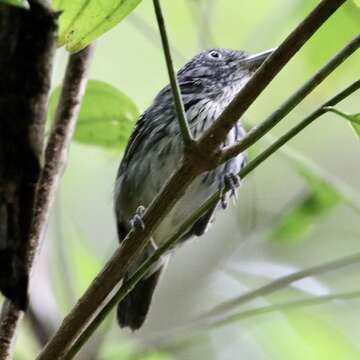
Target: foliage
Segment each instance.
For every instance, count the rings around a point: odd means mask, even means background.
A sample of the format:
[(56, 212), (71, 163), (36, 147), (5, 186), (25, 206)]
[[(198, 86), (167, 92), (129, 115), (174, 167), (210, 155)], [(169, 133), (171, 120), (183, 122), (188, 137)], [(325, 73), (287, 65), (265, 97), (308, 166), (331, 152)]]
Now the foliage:
[(360, 113), (354, 114), (348, 114), (341, 111), (337, 109), (333, 108), (328, 108), (328, 111), (331, 111), (342, 117), (350, 122), (350, 124), (355, 132), (355, 133), (359, 138), (360, 140)]
[(315, 225), (319, 223), (321, 219), (327, 215), (340, 203), (342, 198), (340, 193), (333, 187), (331, 183), (311, 172), (307, 168), (301, 167), (299, 172), (303, 177), (306, 182), (307, 188), (306, 194), (293, 206), (285, 211), (280, 221), (272, 230), (270, 238), (277, 242), (289, 242), (303, 238), (310, 235), (311, 231)]
[(68, 51), (73, 52), (77, 52), (95, 40), (104, 33), (112, 28), (122, 20), (139, 4), (141, 0), (99, 0), (95, 1), (83, 0), (53, 0), (53, 8), (62, 12), (60, 19), (60, 25), (58, 41), (58, 46), (65, 46)]
[[(104, 148), (124, 150), (129, 136), (136, 120), (139, 114), (136, 105), (124, 94), (119, 90), (112, 86), (101, 81), (89, 80), (82, 103), (74, 136), (74, 140), (80, 143), (100, 146)], [(56, 108), (61, 90), (59, 86), (53, 92), (50, 98), (49, 107), (49, 115), (51, 119), (54, 117)]]

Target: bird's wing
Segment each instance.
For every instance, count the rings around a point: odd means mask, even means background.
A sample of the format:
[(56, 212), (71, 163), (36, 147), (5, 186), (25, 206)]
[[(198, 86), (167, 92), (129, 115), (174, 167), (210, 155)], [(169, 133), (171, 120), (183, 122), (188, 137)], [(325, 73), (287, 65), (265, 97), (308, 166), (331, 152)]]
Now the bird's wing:
[[(118, 175), (121, 175), (124, 170), (141, 143), (149, 136), (148, 131), (150, 126), (149, 122), (153, 112), (153, 108), (158, 105), (162, 102), (171, 103), (172, 99), (172, 91), (170, 85), (168, 85), (162, 89), (156, 97), (154, 102), (152, 106), (142, 114), (137, 122), (131, 135), (124, 153), (124, 155), (119, 168)], [(192, 79), (184, 78), (179, 78), (179, 84), (182, 95), (186, 95), (195, 91), (195, 88), (198, 92), (201, 86), (198, 82), (194, 82)]]
[(119, 168), (117, 176), (118, 178), (122, 174), (133, 155), (136, 151), (138, 147), (144, 139), (146, 134), (146, 120), (147, 112), (144, 112), (140, 117), (136, 124), (132, 133), (129, 139), (121, 162)]

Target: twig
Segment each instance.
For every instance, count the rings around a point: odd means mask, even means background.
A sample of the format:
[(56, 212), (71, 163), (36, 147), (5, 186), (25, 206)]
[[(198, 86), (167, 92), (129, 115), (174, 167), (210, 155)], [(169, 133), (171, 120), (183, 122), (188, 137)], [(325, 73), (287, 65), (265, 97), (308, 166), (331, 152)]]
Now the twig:
[(341, 50), (299, 89), (293, 94), (275, 111), (257, 127), (253, 128), (239, 143), (223, 150), (222, 161), (226, 161), (232, 158), (254, 143), (262, 137), (265, 133), (269, 131), (294, 108), (316, 87), (341, 64), (356, 51), (357, 51), (360, 45), (360, 34)]
[(293, 138), (308, 126), (315, 120), (319, 117), (323, 115), (327, 110), (323, 108), (330, 106), (333, 106), (337, 104), (347, 97), (360, 88), (360, 80), (357, 80), (349, 86), (340, 92), (332, 98), (324, 103), (308, 116), (290, 130), (271, 145), (264, 151), (252, 160), (247, 166), (247, 170), (243, 172), (243, 176), (255, 168), (266, 159), (275, 152), (286, 143)]
[[(130, 279), (122, 285), (120, 289), (115, 293), (107, 304), (100, 311), (72, 345), (64, 358), (68, 360), (72, 359), (86, 342), (116, 304), (124, 298), (146, 274), (151, 266), (167, 251), (172, 247), (183, 233), (207, 210), (217, 201), (218, 195), (214, 195), (208, 202), (189, 217), (186, 222), (182, 224), (179, 230), (168, 240), (150, 257), (146, 261)], [(260, 154), (246, 166), (242, 170), (240, 174), (242, 178), (248, 175), (258, 166), (277, 150), (309, 125), (316, 119), (326, 112), (323, 107), (335, 105), (347, 97), (360, 88), (360, 80), (356, 81), (322, 105), (293, 128), (285, 134)]]
[(183, 141), (185, 146), (191, 146), (193, 140), (190, 128), (186, 118), (186, 114), (181, 96), (181, 91), (178, 82), (177, 77), (174, 70), (168, 39), (167, 37), (165, 24), (160, 5), (160, 0), (153, 0), (154, 8), (157, 20), (163, 48), (165, 58), (173, 96), (174, 100), (175, 108), (178, 121)]
[(280, 311), (291, 311), (306, 307), (322, 305), (337, 300), (352, 300), (360, 297), (360, 291), (353, 291), (349, 292), (337, 293), (306, 298), (304, 299), (257, 307), (227, 316), (219, 320), (213, 321), (206, 324), (196, 326), (189, 328), (189, 325), (169, 331), (165, 334), (159, 334), (149, 341), (147, 342), (156, 343), (156, 351), (167, 351), (171, 349), (178, 348), (193, 342), (209, 330), (227, 325), (236, 322), (242, 321), (254, 317)]
[(294, 273), (280, 278), (256, 289), (230, 300), (223, 302), (200, 316), (199, 319), (210, 319), (221, 315), (234, 309), (235, 308), (256, 298), (267, 295), (284, 288), (290, 284), (301, 279), (311, 276), (318, 275), (344, 267), (359, 263), (360, 261), (360, 253), (356, 253), (356, 254), (345, 257), (303, 270)]
[[(206, 161), (214, 167), (217, 163), (211, 155), (216, 151), (217, 144), (208, 139), (200, 146), (206, 156), (201, 158), (192, 156), (185, 157), (183, 162), (167, 182), (160, 193), (152, 202), (145, 212), (143, 219), (145, 228), (136, 232), (132, 231), (127, 235), (123, 246), (118, 249), (107, 263), (104, 268), (93, 281), (73, 309), (65, 318), (56, 334), (43, 350), (37, 359), (48, 360), (61, 359), (71, 345), (112, 290), (123, 277), (129, 267), (143, 251), (152, 233), (183, 194), (193, 179), (206, 169)], [(345, 0), (324, 0), (304, 21), (291, 36), (291, 40), (278, 48), (277, 55), (265, 66), (258, 70), (256, 84), (251, 85), (251, 90), (255, 87), (257, 91), (246, 92), (244, 96), (247, 104), (252, 103), (260, 92), (269, 82), (267, 72), (273, 77), (318, 28), (322, 25)], [(222, 142), (228, 133), (222, 133)]]
[(287, 63), (311, 37), (316, 31), (346, 0), (324, 0), (312, 11), (282, 43), (262, 65), (219, 117), (201, 136), (199, 146), (204, 148), (217, 149), (222, 143), (228, 133), (254, 101)]
[(347, 292), (325, 295), (314, 297), (288, 302), (277, 304), (270, 305), (243, 311), (239, 313), (228, 316), (225, 318), (212, 323), (208, 325), (209, 328), (213, 328), (226, 325), (237, 321), (246, 319), (251, 317), (265, 314), (276, 311), (284, 311), (297, 309), (302, 307), (306, 307), (310, 306), (319, 305), (335, 300), (348, 300), (355, 299), (360, 297), (360, 291), (350, 291), (352, 292)]

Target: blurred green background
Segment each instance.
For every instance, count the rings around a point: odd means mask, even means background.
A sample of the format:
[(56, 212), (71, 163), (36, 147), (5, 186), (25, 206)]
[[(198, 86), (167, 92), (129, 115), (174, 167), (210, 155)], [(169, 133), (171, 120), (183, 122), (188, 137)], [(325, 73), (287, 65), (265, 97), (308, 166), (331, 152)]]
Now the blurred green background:
[[(297, 155), (289, 157), (289, 151), (274, 155), (245, 180), (236, 205), (217, 215), (216, 222), (205, 236), (188, 243), (174, 254), (155, 296), (149, 317), (143, 329), (135, 333), (120, 331), (112, 317), (96, 334), (78, 357), (84, 359), (208, 359), (225, 360), (229, 359), (258, 360), (268, 359), (345, 360), (360, 359), (360, 299), (339, 300), (312, 307), (273, 311), (263, 315), (249, 317), (199, 334), (186, 325), (198, 314), (225, 300), (262, 285), (277, 277), (359, 251), (360, 229), (359, 225), (360, 191), (360, 142), (345, 120), (329, 112), (288, 145)], [(69, 161), (52, 214), (52, 219), (37, 262), (31, 290), (33, 313), (53, 331), (117, 246), (112, 199), (115, 175), (122, 155), (120, 151), (73, 142)], [(253, 53), (277, 46), (284, 38), (318, 2), (313, 0), (173, 0), (161, 1), (177, 69), (202, 49), (216, 46), (247, 50)], [(133, 100), (141, 112), (149, 106), (156, 93), (168, 82), (166, 69), (151, 1), (144, 0), (125, 20), (98, 40), (90, 78), (103, 81), (116, 87)], [(282, 102), (336, 52), (360, 32), (360, 6), (355, 2), (348, 1), (313, 37), (277, 77), (246, 114), (246, 122), (252, 125), (261, 121)], [(273, 295), (256, 300), (243, 306), (240, 310), (339, 292), (359, 290), (359, 266), (354, 265), (316, 277), (307, 278)], [(295, 124), (318, 105), (360, 77), (360, 54), (355, 54), (340, 67), (307, 99), (288, 116), (271, 134), (276, 137)], [(39, 329), (29, 319), (21, 329), (16, 348), (16, 359), (32, 359), (39, 350)], [(60, 48), (56, 58), (53, 87), (60, 85), (67, 58), (67, 52)], [(360, 113), (360, 95), (355, 93), (337, 107), (347, 113)], [(299, 164), (299, 155), (318, 166), (321, 174)], [(347, 199), (331, 186), (334, 182), (346, 190)], [(253, 149), (257, 151), (268, 143), (262, 142)]]

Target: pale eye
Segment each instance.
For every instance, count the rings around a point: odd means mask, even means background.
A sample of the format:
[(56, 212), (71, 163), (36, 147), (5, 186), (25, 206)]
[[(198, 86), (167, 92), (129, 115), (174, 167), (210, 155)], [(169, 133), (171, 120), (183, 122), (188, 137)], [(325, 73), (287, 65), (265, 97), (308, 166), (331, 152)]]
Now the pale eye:
[(213, 50), (209, 53), (209, 57), (213, 58), (214, 59), (218, 59), (222, 58), (222, 54), (219, 51)]

